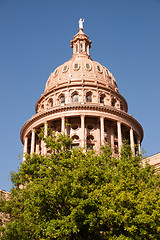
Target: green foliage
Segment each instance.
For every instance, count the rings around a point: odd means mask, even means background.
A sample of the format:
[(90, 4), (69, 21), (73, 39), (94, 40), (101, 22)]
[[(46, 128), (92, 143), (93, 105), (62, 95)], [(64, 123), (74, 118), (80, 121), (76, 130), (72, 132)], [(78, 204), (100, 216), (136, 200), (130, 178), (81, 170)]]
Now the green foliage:
[(119, 160), (111, 157), (111, 151), (107, 146), (102, 148), (101, 153), (97, 154), (93, 151), (89, 151), (84, 153), (82, 149), (71, 149), (71, 140), (67, 137), (61, 134), (57, 136), (54, 134), (46, 137), (46, 144), (51, 150), (50, 155), (46, 156), (39, 156), (35, 154), (26, 156), (26, 162), (22, 163), (18, 172), (11, 175), (12, 181), (14, 186), (11, 191), (10, 200), (0, 205), (3, 212), (10, 213), (11, 221), (3, 228), (1, 228), (2, 235), (1, 240), (26, 240), (30, 239), (41, 240), (50, 240), (54, 239), (61, 240), (84, 240), (91, 239), (110, 240), (155, 239), (160, 239), (160, 177), (158, 173), (155, 174), (155, 169), (149, 165), (142, 166), (142, 160), (140, 156), (132, 157), (129, 145), (124, 144)]

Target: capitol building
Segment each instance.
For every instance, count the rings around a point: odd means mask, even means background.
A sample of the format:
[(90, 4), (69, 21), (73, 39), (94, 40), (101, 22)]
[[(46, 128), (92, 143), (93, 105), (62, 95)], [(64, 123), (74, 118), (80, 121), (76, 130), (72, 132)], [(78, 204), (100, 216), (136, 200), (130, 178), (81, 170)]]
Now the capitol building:
[(97, 153), (102, 145), (107, 144), (111, 147), (113, 156), (118, 156), (121, 150), (124, 139), (128, 140), (134, 157), (136, 153), (141, 153), (141, 143), (143, 139), (143, 129), (139, 122), (134, 117), (127, 113), (128, 107), (127, 102), (123, 96), (119, 93), (117, 84), (114, 77), (108, 68), (93, 60), (90, 55), (91, 41), (87, 35), (83, 31), (83, 20), (79, 19), (79, 31), (73, 38), (71, 41), (71, 47), (73, 50), (73, 54), (70, 60), (59, 66), (52, 72), (46, 83), (44, 92), (38, 100), (35, 107), (36, 114), (23, 125), (20, 135), (22, 143), (24, 147), (24, 156), (23, 160), (25, 160), (25, 153), (33, 154), (33, 153), (46, 155), (49, 150), (46, 147), (44, 141), (39, 139), (38, 135), (42, 127), (44, 127), (44, 137), (46, 136), (48, 127), (52, 129), (53, 131), (62, 132), (72, 138), (72, 147), (76, 148), (81, 147), (85, 150), (94, 148)]
[[(111, 148), (113, 156), (118, 157), (125, 139), (131, 145), (132, 155), (141, 154), (141, 143), (143, 139), (143, 129), (139, 122), (131, 115), (127, 113), (128, 107), (127, 103), (124, 97), (119, 93), (117, 84), (114, 77), (108, 68), (93, 60), (90, 56), (91, 41), (87, 35), (83, 32), (83, 20), (79, 19), (79, 32), (75, 35), (71, 41), (71, 47), (74, 51), (71, 59), (55, 69), (47, 80), (44, 92), (38, 100), (35, 107), (36, 114), (23, 125), (20, 135), (23, 146), (23, 160), (24, 162), (26, 153), (31, 154), (35, 153), (37, 154), (46, 155), (49, 151), (46, 146), (44, 141), (39, 139), (38, 135), (44, 127), (44, 137), (47, 136), (48, 128), (56, 132), (61, 132), (72, 138), (72, 148), (77, 148), (81, 147), (85, 151), (93, 149), (98, 153), (101, 146), (107, 144)], [(158, 168), (160, 167), (160, 152), (147, 158), (149, 163)], [(9, 215), (6, 217), (3, 212), (0, 212), (1, 225), (4, 226), (9, 220)], [(9, 192), (0, 189), (0, 199), (9, 199)]]

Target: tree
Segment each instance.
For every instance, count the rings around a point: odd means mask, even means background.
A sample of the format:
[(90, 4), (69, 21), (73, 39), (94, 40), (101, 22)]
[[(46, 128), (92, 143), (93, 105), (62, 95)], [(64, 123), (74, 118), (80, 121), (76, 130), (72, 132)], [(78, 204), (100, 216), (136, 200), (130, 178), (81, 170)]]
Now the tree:
[(46, 146), (50, 148), (50, 154), (47, 156), (41, 156), (35, 154), (26, 156), (26, 161), (22, 163), (18, 171), (11, 175), (13, 186), (10, 196), (10, 200), (1, 202), (1, 211), (5, 212), (10, 214), (10, 222), (6, 224), (4, 228), (1, 227), (2, 236), (1, 240), (26, 240), (30, 239), (41, 240), (47, 239), (82, 240), (92, 239), (109, 240), (114, 239), (118, 240), (145, 239), (160, 239), (160, 177), (153, 167), (146, 163), (142, 165), (142, 160), (140, 156), (132, 157), (131, 151), (129, 146), (125, 144), (123, 148), (119, 159), (111, 157), (111, 150), (106, 146), (102, 149), (100, 155), (91, 150), (84, 153), (82, 149), (71, 149), (71, 139), (62, 134), (45, 137)]

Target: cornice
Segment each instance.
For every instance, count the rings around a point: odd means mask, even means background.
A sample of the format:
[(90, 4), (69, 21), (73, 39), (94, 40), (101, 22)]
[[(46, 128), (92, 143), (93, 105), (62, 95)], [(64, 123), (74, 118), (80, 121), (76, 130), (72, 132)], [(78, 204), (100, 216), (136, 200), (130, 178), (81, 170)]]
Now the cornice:
[(23, 144), (23, 137), (27, 129), (34, 123), (39, 120), (51, 115), (55, 115), (54, 114), (63, 112), (65, 113), (69, 111), (73, 111), (73, 117), (74, 115), (74, 111), (79, 110), (85, 110), (99, 112), (109, 113), (127, 120), (137, 127), (140, 133), (141, 140), (142, 142), (143, 136), (143, 129), (139, 122), (130, 115), (127, 113), (123, 111), (110, 106), (95, 104), (91, 103), (81, 104), (76, 103), (76, 104), (71, 103), (73, 104), (66, 104), (59, 106), (55, 106), (45, 111), (38, 113), (37, 114), (32, 116), (32, 118), (25, 123), (22, 128), (20, 134), (21, 140)]

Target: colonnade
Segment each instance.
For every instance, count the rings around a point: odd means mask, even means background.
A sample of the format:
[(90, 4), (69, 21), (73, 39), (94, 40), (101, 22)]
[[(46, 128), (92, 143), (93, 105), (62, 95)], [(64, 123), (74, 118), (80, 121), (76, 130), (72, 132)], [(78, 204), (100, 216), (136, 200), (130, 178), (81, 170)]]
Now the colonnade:
[[(46, 155), (47, 153), (47, 149), (44, 141), (42, 140), (41, 140), (40, 144), (36, 138), (36, 132), (34, 128), (31, 133), (31, 141), (30, 154), (32, 155), (33, 153)], [(80, 139), (81, 137), (80, 145), (83, 149), (85, 147), (86, 139), (86, 134), (85, 127), (86, 129), (85, 122), (85, 115), (80, 115), (81, 123), (81, 134)], [(101, 116), (99, 117), (100, 127), (100, 146), (104, 145), (105, 141), (105, 117)], [(117, 131), (118, 147), (118, 151), (120, 154), (122, 146), (123, 142), (122, 133), (122, 123), (119, 121), (116, 122), (117, 127), (116, 131)], [(112, 151), (113, 155), (115, 151), (115, 131), (113, 127), (114, 126), (110, 127), (110, 144)], [(129, 131), (130, 144), (133, 156), (135, 156), (135, 149), (134, 132), (132, 126)], [(23, 161), (25, 161), (25, 154), (28, 153), (28, 136), (25, 136), (24, 142)], [(61, 117), (61, 132), (66, 133), (66, 131), (65, 116)], [(140, 140), (137, 136), (137, 145), (138, 153), (141, 154), (141, 149)], [(47, 135), (47, 129), (48, 125), (46, 121), (44, 124), (44, 137), (48, 136)], [(41, 150), (40, 152), (40, 148), (41, 146)]]

